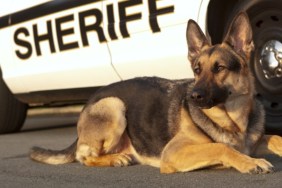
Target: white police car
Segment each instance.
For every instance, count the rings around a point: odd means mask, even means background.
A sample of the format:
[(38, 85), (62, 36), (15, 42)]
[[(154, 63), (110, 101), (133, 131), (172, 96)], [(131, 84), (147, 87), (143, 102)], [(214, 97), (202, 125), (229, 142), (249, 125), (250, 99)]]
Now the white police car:
[(282, 1), (278, 0), (148, 0), (57, 0), (53, 1), (41, 0), (15, 1), (0, 1), (0, 66), (1, 70), (0, 93), (0, 133), (17, 132), (21, 127), (26, 115), (27, 106), (52, 106), (64, 104), (82, 103), (99, 87), (114, 82), (138, 76), (159, 76), (173, 79), (194, 77), (187, 61), (187, 47), (185, 35), (187, 20), (192, 19), (196, 20), (205, 32), (210, 34), (213, 43), (220, 42), (227, 26), (236, 13), (243, 10), (248, 12), (253, 28), (256, 50), (253, 55), (251, 66), (255, 76), (258, 93), (257, 95), (263, 102), (267, 111), (267, 122), (268, 128), (275, 128), (281, 124), (282, 116), (282, 33)]

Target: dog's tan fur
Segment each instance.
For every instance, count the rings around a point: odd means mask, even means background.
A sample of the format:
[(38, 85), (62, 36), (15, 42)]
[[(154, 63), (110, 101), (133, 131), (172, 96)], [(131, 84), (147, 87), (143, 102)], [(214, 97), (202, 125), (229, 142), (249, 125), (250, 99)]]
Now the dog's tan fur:
[[(282, 138), (278, 136), (264, 135), (264, 111), (262, 105), (254, 99), (254, 79), (248, 67), (250, 56), (253, 46), (251, 28), (245, 13), (240, 13), (233, 21), (223, 43), (215, 46), (211, 45), (195, 22), (190, 21), (188, 25), (187, 34), (189, 49), (189, 59), (195, 74), (195, 84), (186, 80), (170, 81), (157, 78), (145, 78), (137, 79), (110, 86), (99, 92), (86, 106), (80, 116), (77, 129), (78, 133), (77, 147), (72, 150), (76, 160), (87, 166), (126, 166), (136, 163), (158, 167), (162, 173), (184, 172), (207, 167), (222, 167), (227, 168), (232, 167), (243, 173), (268, 173), (273, 171), (273, 166), (264, 159), (251, 158), (251, 156), (271, 153), (282, 156)], [(163, 112), (159, 117), (153, 116), (159, 122), (150, 127), (146, 118), (150, 117), (149, 122), (152, 120), (150, 114), (154, 112), (140, 104), (137, 98), (131, 96), (135, 95), (140, 96), (138, 92), (143, 92), (144, 85), (154, 85), (145, 89), (150, 89), (149, 95), (163, 97), (161, 101), (169, 105), (168, 112)], [(51, 153), (45, 154), (39, 149), (35, 149), (31, 154), (32, 158), (38, 161), (50, 163), (60, 156)], [(138, 118), (138, 114), (128, 114), (130, 110), (134, 111), (135, 103), (138, 103), (138, 107), (143, 108), (138, 112), (145, 118), (143, 126), (150, 130), (143, 130), (139, 123), (127, 116)], [(193, 91), (199, 89), (208, 89), (206, 95), (216, 95), (210, 97), (211, 101), (202, 102), (196, 94), (193, 95)], [(162, 149), (159, 153), (147, 148), (146, 150), (139, 147), (152, 142), (152, 147), (160, 145)], [(186, 98), (187, 93), (192, 93), (192, 97), (200, 106), (195, 106)], [(156, 134), (156, 130), (160, 132), (158, 136), (169, 135), (160, 141), (150, 134)], [(129, 96), (121, 88), (126, 88), (132, 88), (133, 93)], [(167, 125), (158, 125), (162, 118), (167, 119)], [(165, 96), (159, 93), (164, 87), (166, 91)], [(144, 134), (144, 140), (140, 143), (140, 134)], [(63, 159), (61, 163), (71, 161)], [(158, 87), (157, 92), (151, 88)], [(141, 101), (151, 103), (156, 101)], [(204, 108), (199, 108), (202, 104)], [(167, 117), (162, 117), (164, 113)], [(159, 130), (160, 126), (164, 130)], [(183, 88), (185, 89), (183, 97)], [(111, 95), (121, 96), (116, 97)]]

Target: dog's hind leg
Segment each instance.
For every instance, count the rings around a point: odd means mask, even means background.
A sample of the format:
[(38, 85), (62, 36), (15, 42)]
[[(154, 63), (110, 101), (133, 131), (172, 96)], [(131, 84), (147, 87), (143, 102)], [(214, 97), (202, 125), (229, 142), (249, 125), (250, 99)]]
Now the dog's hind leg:
[(129, 140), (125, 131), (126, 126), (125, 111), (125, 106), (123, 102), (118, 98), (114, 97), (109, 97), (100, 100), (93, 104), (87, 106), (82, 112), (78, 122), (78, 142), (76, 154), (76, 159), (87, 166), (127, 166), (132, 162), (132, 158), (130, 154), (126, 150), (129, 146)]
[(87, 166), (112, 166), (117, 167), (130, 166), (128, 165), (132, 164), (132, 156), (128, 154), (124, 153), (117, 153), (115, 154), (108, 154), (102, 155), (97, 157), (91, 156), (86, 157), (84, 161), (82, 162)]
[(261, 155), (271, 154), (275, 154), (281, 157), (282, 157), (282, 137), (281, 137), (277, 135), (264, 135), (258, 144), (258, 145), (254, 153), (254, 155), (258, 156)]
[(81, 144), (79, 147), (79, 149), (77, 151), (77, 157), (80, 161), (82, 163), (87, 166), (113, 166), (117, 167), (128, 166), (133, 163), (133, 156), (125, 152), (111, 153), (107, 154), (101, 153), (97, 155), (94, 151), (93, 153), (93, 148), (92, 148), (85, 144)]

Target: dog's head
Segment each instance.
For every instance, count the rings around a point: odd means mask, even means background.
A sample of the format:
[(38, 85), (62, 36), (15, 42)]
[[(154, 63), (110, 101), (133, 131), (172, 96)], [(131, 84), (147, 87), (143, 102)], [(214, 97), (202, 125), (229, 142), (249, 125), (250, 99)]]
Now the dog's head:
[(232, 100), (232, 98), (242, 95), (252, 94), (253, 87), (252, 78), (248, 67), (248, 63), (250, 58), (251, 52), (254, 48), (252, 38), (252, 32), (250, 23), (246, 13), (239, 13), (233, 20), (223, 41), (221, 44), (211, 45), (210, 41), (207, 39), (195, 21), (189, 20), (186, 33), (189, 52), (188, 57), (195, 75), (195, 85), (191, 94), (191, 99), (195, 102), (197, 106), (204, 108), (210, 108), (219, 104), (225, 103), (228, 100)]

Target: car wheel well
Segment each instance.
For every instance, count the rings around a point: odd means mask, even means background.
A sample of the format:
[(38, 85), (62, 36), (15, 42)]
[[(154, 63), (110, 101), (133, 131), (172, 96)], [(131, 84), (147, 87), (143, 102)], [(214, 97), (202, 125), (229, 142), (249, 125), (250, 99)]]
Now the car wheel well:
[(226, 1), (218, 0), (211, 0), (208, 6), (207, 19), (207, 29), (212, 41), (212, 44), (216, 44), (221, 43), (224, 35), (226, 31), (225, 30), (225, 26), (229, 24), (230, 20), (229, 21), (229, 16), (232, 15), (235, 5), (240, 1), (238, 0), (230, 0)]

